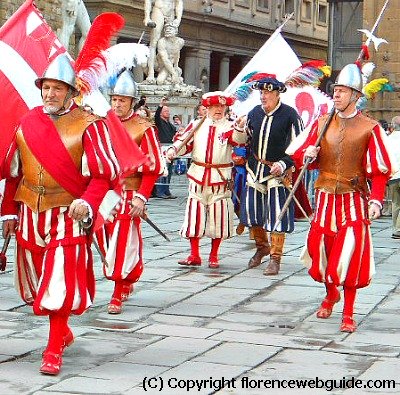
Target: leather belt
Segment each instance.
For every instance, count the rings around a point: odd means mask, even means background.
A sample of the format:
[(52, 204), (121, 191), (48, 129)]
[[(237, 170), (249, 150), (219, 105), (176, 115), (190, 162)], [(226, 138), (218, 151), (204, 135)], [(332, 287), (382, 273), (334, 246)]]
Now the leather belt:
[(354, 188), (359, 188), (363, 186), (366, 182), (366, 178), (364, 176), (360, 176), (358, 175), (352, 178), (346, 178), (337, 174), (331, 173), (324, 171), (320, 171), (321, 176), (325, 176), (328, 179), (343, 183)]
[(231, 161), (230, 163), (218, 164), (208, 163), (198, 162), (194, 160), (191, 162), (199, 166), (207, 168), (217, 168), (215, 169), (224, 168), (229, 168), (233, 167), (233, 163)]
[(259, 162), (263, 164), (268, 166), (272, 166), (274, 162), (269, 161), (259, 158), (257, 155), (253, 154), (254, 158)]
[(50, 188), (52, 187), (46, 187), (42, 185), (34, 185), (30, 184), (24, 179), (22, 184), (30, 190), (42, 196), (45, 195), (54, 194), (58, 194), (63, 192), (67, 192), (61, 187), (56, 187)]

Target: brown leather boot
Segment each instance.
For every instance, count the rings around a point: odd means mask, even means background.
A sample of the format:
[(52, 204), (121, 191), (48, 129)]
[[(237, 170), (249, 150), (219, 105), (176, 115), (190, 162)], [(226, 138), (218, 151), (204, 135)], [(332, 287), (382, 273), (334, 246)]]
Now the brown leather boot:
[(249, 261), (248, 268), (254, 268), (260, 265), (261, 261), (264, 256), (268, 256), (270, 253), (270, 246), (268, 242), (268, 238), (267, 233), (263, 227), (259, 226), (254, 226), (249, 229), (252, 229), (257, 250), (253, 257)]
[(280, 268), (281, 257), (283, 253), (283, 250), (285, 238), (285, 233), (275, 232), (271, 232), (271, 252), (270, 261), (263, 273), (263, 274), (267, 276), (272, 275), (278, 275)]

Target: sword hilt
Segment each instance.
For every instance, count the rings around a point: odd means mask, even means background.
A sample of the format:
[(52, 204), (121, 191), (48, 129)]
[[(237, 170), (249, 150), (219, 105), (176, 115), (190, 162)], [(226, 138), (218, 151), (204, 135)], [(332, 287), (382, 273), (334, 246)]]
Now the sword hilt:
[(6, 267), (7, 260), (6, 253), (7, 249), (11, 239), (11, 235), (10, 234), (6, 236), (2, 249), (0, 253), (0, 271), (5, 271)]

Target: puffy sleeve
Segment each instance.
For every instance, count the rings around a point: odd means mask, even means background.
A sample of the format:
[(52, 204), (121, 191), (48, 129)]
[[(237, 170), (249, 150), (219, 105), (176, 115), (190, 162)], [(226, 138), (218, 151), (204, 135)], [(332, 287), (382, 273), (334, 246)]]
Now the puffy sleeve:
[(367, 176), (371, 181), (371, 189), (370, 200), (376, 200), (382, 202), (384, 197), (386, 184), (392, 173), (392, 161), (389, 154), (387, 137), (382, 128), (378, 124), (373, 128), (366, 156), (366, 170)]
[(83, 135), (83, 147), (84, 153), (82, 159), (81, 171), (83, 176), (88, 178), (88, 184), (86, 189), (81, 198), (90, 204), (93, 210), (97, 211), (100, 204), (107, 191), (113, 188), (113, 183), (117, 178), (120, 171), (119, 165), (112, 146), (107, 126), (102, 119), (94, 122), (88, 127)]
[[(195, 126), (195, 122), (190, 122), (184, 130), (180, 133), (176, 133), (173, 139), (173, 145), (171, 145), (177, 149), (178, 149), (187, 136), (189, 135)], [(192, 137), (184, 146), (175, 153), (178, 155), (185, 155), (193, 151), (193, 142), (194, 138)]]
[(232, 128), (230, 132), (228, 141), (230, 145), (235, 146), (233, 147), (240, 146), (245, 146), (247, 142), (247, 134), (245, 131), (241, 131), (233, 127)]

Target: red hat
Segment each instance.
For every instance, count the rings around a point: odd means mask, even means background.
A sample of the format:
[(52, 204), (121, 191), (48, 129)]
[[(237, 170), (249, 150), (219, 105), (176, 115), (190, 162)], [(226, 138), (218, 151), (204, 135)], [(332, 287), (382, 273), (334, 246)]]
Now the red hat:
[(224, 105), (229, 106), (233, 105), (235, 98), (232, 96), (226, 95), (224, 92), (220, 91), (215, 91), (213, 92), (209, 92), (203, 95), (202, 98), (202, 102), (201, 104), (206, 107), (210, 107), (211, 106), (220, 104)]

